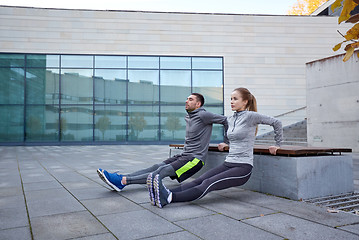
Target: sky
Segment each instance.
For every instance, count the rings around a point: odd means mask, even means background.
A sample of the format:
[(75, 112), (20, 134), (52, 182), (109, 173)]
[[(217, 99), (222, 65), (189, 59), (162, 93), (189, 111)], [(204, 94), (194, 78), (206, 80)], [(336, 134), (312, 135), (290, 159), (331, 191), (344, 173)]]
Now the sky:
[(298, 1), (296, 0), (237, 0), (0, 0), (0, 5), (17, 6), (24, 6), (50, 8), (84, 9), (117, 10), (130, 10), (149, 11), (172, 12), (187, 12), (210, 13), (225, 13), (248, 14), (286, 15), (288, 10)]

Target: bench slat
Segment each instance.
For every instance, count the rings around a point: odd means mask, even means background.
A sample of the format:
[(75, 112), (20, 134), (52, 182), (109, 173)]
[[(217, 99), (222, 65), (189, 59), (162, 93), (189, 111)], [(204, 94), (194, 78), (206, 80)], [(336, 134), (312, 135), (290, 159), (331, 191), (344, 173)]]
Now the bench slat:
[[(332, 154), (337, 153), (348, 152), (352, 152), (352, 149), (348, 148), (335, 148), (313, 147), (299, 146), (291, 145), (283, 145), (285, 146), (281, 146), (281, 148), (277, 150), (277, 154), (280, 155), (296, 156), (311, 155)], [(254, 145), (254, 153), (257, 154), (270, 154), (269, 151), (269, 145)], [(217, 147), (217, 145), (211, 144), (210, 145), (208, 150), (211, 151), (219, 151)], [(178, 148), (183, 148), (185, 144), (170, 144), (169, 146), (171, 147)], [(225, 149), (225, 152), (228, 152), (229, 149)]]

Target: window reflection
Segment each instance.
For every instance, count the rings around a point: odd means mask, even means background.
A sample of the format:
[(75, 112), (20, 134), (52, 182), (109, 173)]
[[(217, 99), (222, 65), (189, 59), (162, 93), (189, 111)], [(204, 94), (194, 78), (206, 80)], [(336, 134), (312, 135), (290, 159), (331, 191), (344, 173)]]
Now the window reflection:
[(204, 95), (205, 96), (205, 100), (207, 104), (223, 104), (223, 92), (222, 87), (223, 79), (222, 81), (223, 76), (222, 71), (193, 71), (193, 92), (198, 92)]
[(172, 104), (174, 103), (184, 105), (186, 98), (190, 95), (191, 91), (191, 71), (182, 71), (166, 70), (162, 70), (161, 73), (161, 85), (160, 83), (161, 89), (161, 104)]
[(191, 58), (189, 57), (160, 57), (160, 65), (161, 69), (191, 69)]
[(47, 105), (43, 106), (28, 106), (26, 109), (26, 141), (58, 141), (59, 137), (59, 111), (58, 106)]
[[(206, 99), (205, 108), (209, 111), (223, 114), (223, 79), (222, 58), (208, 57), (132, 56), (76, 55), (38, 54), (0, 54), (0, 142), (39, 142), (78, 141), (113, 142), (140, 141), (154, 142), (161, 141), (183, 141), (185, 137), (185, 100), (191, 92), (200, 92)], [(223, 128), (215, 125), (213, 129), (212, 141), (221, 141)]]
[(25, 61), (25, 55), (23, 54), (0, 54), (0, 67), (24, 67)]
[(159, 122), (159, 106), (130, 106), (128, 114), (128, 137), (129, 141), (158, 141), (160, 133), (158, 128)]
[(27, 70), (26, 77), (26, 100), (27, 104), (59, 104), (59, 69), (36, 69), (38, 68), (32, 69), (31, 68)]
[(66, 106), (61, 108), (60, 129), (61, 127), (61, 141), (93, 141), (93, 105), (88, 106)]
[(128, 68), (138, 68), (149, 69), (147, 68), (154, 69), (158, 69), (159, 67), (159, 57), (154, 57), (146, 56), (142, 57), (134, 56), (129, 56), (128, 59)]
[(128, 73), (129, 82), (128, 91), (128, 98), (129, 104), (154, 104), (159, 102), (159, 71), (155, 70), (130, 70)]
[(124, 56), (95, 56), (95, 68), (126, 68), (126, 57)]
[(24, 80), (25, 72), (23, 68), (0, 68), (0, 104), (24, 104)]
[(89, 56), (73, 55), (62, 55), (61, 58), (61, 67), (64, 68), (92, 68), (93, 66), (93, 56)]
[(122, 106), (95, 106), (95, 141), (126, 141), (126, 107)]
[(15, 106), (10, 105), (6, 106), (0, 106), (0, 141), (3, 142), (22, 142), (24, 139), (24, 122), (23, 124), (24, 116), (24, 107), (22, 106)]
[(211, 57), (207, 57), (203, 58), (199, 57), (193, 57), (192, 60), (192, 68), (195, 69), (215, 69), (220, 70), (223, 68), (222, 59), (223, 58)]
[(95, 70), (94, 85), (95, 83), (95, 103), (114, 104), (126, 104), (126, 100), (127, 96), (126, 95), (127, 87), (126, 70), (113, 70), (101, 69), (99, 70)]
[(183, 141), (185, 137), (186, 123), (184, 119), (186, 114), (185, 107), (183, 106), (164, 106), (162, 107), (161, 108), (161, 140), (164, 141)]
[(59, 55), (42, 55), (39, 54), (35, 55), (27, 55), (26, 61), (26, 65), (27, 67), (46, 68), (57, 68), (59, 67), (60, 59), (59, 61), (60, 57)]
[(81, 104), (92, 103), (93, 94), (93, 90), (92, 69), (64, 69), (61, 75), (61, 104)]

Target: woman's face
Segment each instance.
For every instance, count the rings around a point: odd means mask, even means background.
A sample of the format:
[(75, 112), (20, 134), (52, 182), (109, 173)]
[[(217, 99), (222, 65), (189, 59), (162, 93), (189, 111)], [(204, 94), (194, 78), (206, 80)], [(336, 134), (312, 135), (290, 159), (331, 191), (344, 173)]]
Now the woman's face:
[(233, 91), (231, 95), (231, 105), (232, 111), (242, 111), (246, 109), (246, 106), (248, 102), (248, 100), (243, 100), (241, 94), (237, 91)]

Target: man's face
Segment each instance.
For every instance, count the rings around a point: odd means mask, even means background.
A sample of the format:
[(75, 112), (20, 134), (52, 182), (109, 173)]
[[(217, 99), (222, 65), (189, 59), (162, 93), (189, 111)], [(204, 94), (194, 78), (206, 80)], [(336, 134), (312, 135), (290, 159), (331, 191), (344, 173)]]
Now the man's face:
[(190, 112), (195, 110), (199, 108), (201, 103), (200, 102), (195, 95), (191, 95), (187, 98), (185, 106), (186, 111)]

